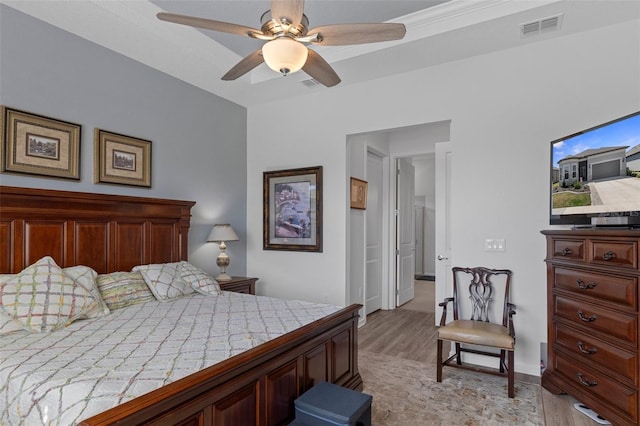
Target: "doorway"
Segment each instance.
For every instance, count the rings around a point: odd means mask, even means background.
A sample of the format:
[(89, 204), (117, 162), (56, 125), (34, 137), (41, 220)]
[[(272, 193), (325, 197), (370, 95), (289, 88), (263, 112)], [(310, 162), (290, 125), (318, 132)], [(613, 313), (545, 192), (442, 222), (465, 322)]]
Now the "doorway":
[[(398, 290), (396, 245), (397, 241), (395, 202), (397, 193), (395, 167), (397, 158), (407, 158), (416, 163), (425, 159), (431, 161), (432, 166), (427, 177), (425, 173), (418, 172), (416, 179), (416, 187), (429, 184), (429, 197), (435, 198), (436, 177), (434, 169), (436, 144), (450, 140), (450, 120), (347, 136), (347, 163), (348, 175), (368, 180), (369, 173), (367, 162), (367, 154), (374, 151), (382, 160), (383, 180), (376, 195), (383, 205), (381, 226), (375, 230), (381, 232), (382, 250), (382, 280), (381, 309), (395, 309), (398, 305)], [(362, 303), (366, 306), (362, 313), (361, 326), (366, 320), (365, 312), (370, 313), (372, 309), (366, 309), (368, 274), (367, 240), (366, 229), (367, 216), (374, 213), (368, 209), (364, 211), (355, 211), (350, 208), (348, 224), (349, 228), (347, 235), (348, 275), (347, 302), (352, 303)], [(434, 246), (425, 239), (423, 245), (424, 272), (435, 274), (437, 253)], [(429, 237), (435, 233), (435, 202), (425, 209), (425, 225), (431, 227)], [(370, 186), (368, 193), (369, 200), (372, 195)], [(411, 204), (411, 218), (415, 218)], [(411, 269), (412, 279), (416, 271)], [(377, 302), (372, 305), (377, 309)]]

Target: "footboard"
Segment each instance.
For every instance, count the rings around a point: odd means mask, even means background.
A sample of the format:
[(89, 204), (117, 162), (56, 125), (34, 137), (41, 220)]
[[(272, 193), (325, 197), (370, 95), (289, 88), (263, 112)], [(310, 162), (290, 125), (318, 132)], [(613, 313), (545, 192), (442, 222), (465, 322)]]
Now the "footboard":
[(144, 424), (205, 425), (270, 425), (285, 424), (294, 419), (294, 400), (317, 382), (327, 381), (353, 389), (362, 389), (362, 382), (357, 363), (357, 327), (360, 305), (354, 304), (335, 313), (229, 359), (85, 420), (80, 424), (88, 426), (121, 424), (132, 425)]

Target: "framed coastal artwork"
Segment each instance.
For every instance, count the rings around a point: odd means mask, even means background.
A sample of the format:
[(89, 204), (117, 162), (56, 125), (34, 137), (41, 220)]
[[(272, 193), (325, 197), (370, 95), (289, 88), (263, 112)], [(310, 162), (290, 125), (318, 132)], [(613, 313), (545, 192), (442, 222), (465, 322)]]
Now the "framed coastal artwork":
[(322, 252), (322, 166), (274, 171), (263, 172), (263, 250), (282, 250), (295, 251)]

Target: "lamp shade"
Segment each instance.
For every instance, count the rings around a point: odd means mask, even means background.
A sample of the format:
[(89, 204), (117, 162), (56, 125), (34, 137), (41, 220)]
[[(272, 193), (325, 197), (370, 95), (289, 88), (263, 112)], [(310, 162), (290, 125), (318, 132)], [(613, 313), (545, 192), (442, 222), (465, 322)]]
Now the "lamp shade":
[(239, 240), (238, 236), (233, 229), (230, 224), (217, 224), (213, 226), (213, 227), (207, 239), (207, 242), (218, 242), (235, 241)]
[(308, 55), (308, 50), (305, 45), (288, 37), (280, 37), (266, 43), (262, 48), (262, 52), (265, 63), (272, 69), (285, 75), (300, 70), (306, 62)]

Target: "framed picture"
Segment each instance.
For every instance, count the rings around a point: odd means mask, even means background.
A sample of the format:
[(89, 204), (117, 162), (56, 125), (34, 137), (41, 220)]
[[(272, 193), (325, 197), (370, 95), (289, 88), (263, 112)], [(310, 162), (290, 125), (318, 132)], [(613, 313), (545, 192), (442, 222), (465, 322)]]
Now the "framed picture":
[(94, 170), (94, 183), (108, 183), (147, 187), (151, 187), (151, 141), (118, 134), (95, 128), (94, 143), (95, 147)]
[(360, 209), (366, 209), (367, 199), (367, 182), (363, 180), (357, 178), (351, 177), (350, 184), (350, 204), (351, 208)]
[(322, 166), (287, 170), (264, 172), (263, 177), (263, 211), (264, 215), (263, 234), (263, 250), (277, 250), (322, 252)]
[(81, 125), (42, 116), (2, 106), (2, 140), (0, 169), (2, 171), (80, 180), (80, 149)]

